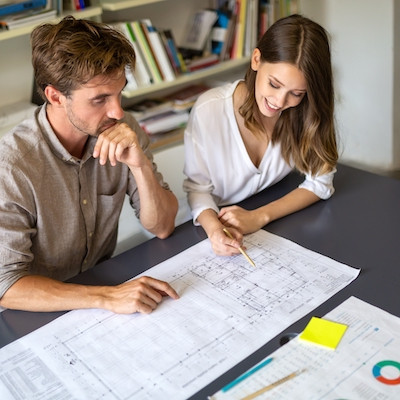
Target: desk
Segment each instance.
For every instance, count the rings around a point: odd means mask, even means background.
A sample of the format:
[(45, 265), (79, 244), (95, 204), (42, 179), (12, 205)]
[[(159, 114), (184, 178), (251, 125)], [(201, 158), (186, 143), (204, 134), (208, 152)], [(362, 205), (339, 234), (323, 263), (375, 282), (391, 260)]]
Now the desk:
[[(355, 281), (258, 350), (191, 397), (192, 400), (205, 399), (256, 363), (279, 347), (281, 336), (289, 333), (302, 331), (312, 315), (322, 316), (352, 295), (375, 305), (400, 317), (400, 296), (398, 295), (400, 286), (400, 181), (377, 175), (339, 164), (335, 180), (336, 193), (330, 200), (318, 202), (311, 207), (272, 223), (266, 227), (268, 231), (296, 242), (301, 245), (343, 263), (363, 269)], [(196, 227), (190, 221), (177, 227), (173, 235), (165, 240), (153, 239), (101, 264), (71, 281), (89, 284), (116, 284), (126, 280), (171, 257), (206, 237), (202, 228)], [(0, 314), (0, 347), (24, 335), (64, 313), (33, 313), (7, 310)], [(242, 203), (245, 208), (252, 209), (280, 197), (298, 185), (303, 179), (294, 172), (279, 183)]]

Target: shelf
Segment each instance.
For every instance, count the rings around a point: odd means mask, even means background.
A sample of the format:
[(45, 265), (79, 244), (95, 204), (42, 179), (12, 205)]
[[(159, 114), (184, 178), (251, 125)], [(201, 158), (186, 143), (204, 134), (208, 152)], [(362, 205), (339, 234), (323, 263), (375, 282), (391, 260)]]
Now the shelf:
[(116, 1), (108, 0), (104, 0), (101, 4), (103, 9), (107, 11), (116, 11), (123, 10), (129, 8), (137, 7), (150, 4), (153, 3), (165, 2), (167, 0), (114, 0)]
[(152, 135), (149, 135), (150, 143), (150, 147), (153, 152), (156, 152), (169, 147), (179, 144), (183, 142), (184, 132), (184, 128), (180, 128), (169, 132)]
[(127, 91), (123, 92), (123, 96), (128, 99), (154, 93), (158, 91), (175, 87), (182, 84), (194, 82), (194, 81), (212, 77), (225, 72), (230, 73), (236, 68), (242, 67), (248, 64), (250, 59), (248, 56), (244, 58), (225, 61), (213, 66), (179, 76), (175, 80), (168, 82), (163, 82), (140, 87), (132, 91)]
[(25, 35), (30, 34), (35, 27), (44, 23), (54, 23), (59, 21), (67, 15), (72, 15), (79, 19), (88, 18), (99, 16), (101, 16), (102, 12), (102, 8), (98, 6), (96, 7), (89, 7), (86, 9), (79, 11), (69, 11), (71, 12), (66, 11), (61, 15), (55, 18), (52, 18), (48, 20), (44, 20), (30, 25), (19, 28), (3, 31), (0, 32), (0, 41), (9, 39)]

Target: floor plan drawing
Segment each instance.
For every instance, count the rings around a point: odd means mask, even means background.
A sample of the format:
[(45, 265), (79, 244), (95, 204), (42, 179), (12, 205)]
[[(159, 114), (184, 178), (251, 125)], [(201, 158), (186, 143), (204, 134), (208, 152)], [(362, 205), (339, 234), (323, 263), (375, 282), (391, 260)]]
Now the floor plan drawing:
[[(154, 312), (148, 315), (117, 315), (103, 310), (82, 310), (70, 312), (50, 323), (0, 350), (0, 398), (34, 398), (33, 393), (41, 399), (54, 398), (77, 399), (186, 399), (267, 342), (288, 326), (306, 314), (347, 285), (358, 276), (358, 270), (306, 249), (290, 241), (264, 231), (260, 231), (245, 237), (246, 250), (257, 266), (251, 266), (241, 254), (233, 257), (218, 257), (213, 254), (208, 240), (203, 241), (149, 270), (144, 274), (168, 281), (180, 295), (178, 301), (166, 298)], [(9, 397), (14, 391), (21, 397)]]

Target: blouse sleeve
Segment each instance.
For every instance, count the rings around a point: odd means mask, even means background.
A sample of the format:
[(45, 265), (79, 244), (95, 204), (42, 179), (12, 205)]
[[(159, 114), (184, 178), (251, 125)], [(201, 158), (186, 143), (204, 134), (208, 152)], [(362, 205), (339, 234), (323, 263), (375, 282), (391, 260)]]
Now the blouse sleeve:
[(334, 191), (333, 180), (335, 172), (336, 174), (336, 169), (333, 169), (331, 172), (321, 175), (312, 176), (311, 174), (306, 174), (305, 179), (303, 183), (299, 185), (299, 188), (303, 188), (309, 190), (315, 194), (321, 199), (325, 200), (329, 198), (333, 195)]

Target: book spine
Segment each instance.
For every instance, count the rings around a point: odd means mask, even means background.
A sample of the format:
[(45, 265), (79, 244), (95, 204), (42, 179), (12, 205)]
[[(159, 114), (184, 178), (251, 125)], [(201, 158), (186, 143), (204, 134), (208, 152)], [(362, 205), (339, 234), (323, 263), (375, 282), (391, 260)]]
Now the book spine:
[(141, 27), (139, 21), (132, 21), (131, 24), (134, 33), (139, 45), (140, 49), (141, 49), (147, 64), (151, 72), (154, 83), (159, 83), (163, 81), (161, 74), (153, 57), (151, 50)]
[(248, 0), (240, 0), (239, 20), (238, 25), (238, 29), (237, 33), (238, 35), (236, 53), (235, 58), (242, 58), (244, 54), (244, 40), (245, 35), (246, 23), (247, 8)]
[(149, 19), (142, 20), (145, 32), (147, 32), (147, 36), (153, 52), (154, 57), (156, 60), (161, 71), (165, 81), (174, 81), (175, 77), (174, 71), (171, 65), (162, 41), (160, 35), (154, 27)]
[(137, 42), (137, 39), (134, 33), (130, 22), (125, 22), (127, 23), (123, 23), (124, 27), (125, 33), (129, 39), (130, 39), (135, 52), (136, 60), (134, 74), (137, 80), (139, 86), (143, 86), (151, 84), (153, 82), (151, 74), (148, 68), (143, 55)]
[(187, 70), (185, 62), (177, 46), (173, 35), (171, 30), (167, 29), (168, 30), (164, 30), (164, 35), (166, 36), (167, 40), (175, 61), (181, 73), (183, 73), (187, 72)]
[(174, 54), (174, 53), (166, 36), (164, 31), (160, 31), (159, 33), (162, 41), (166, 50), (167, 54), (173, 69), (176, 76), (179, 76), (181, 73), (178, 56)]
[(247, 7), (246, 15), (245, 36), (243, 54), (245, 56), (250, 56), (257, 43), (258, 18), (258, 0), (248, 0)]
[[(146, 68), (146, 65), (143, 60), (139, 49), (137, 43), (135, 43), (135, 39), (130, 27), (130, 23), (124, 22), (117, 22), (110, 24), (113, 28), (121, 32), (131, 43), (135, 53), (136, 62), (135, 63), (135, 67), (133, 71), (130, 71), (134, 76), (138, 86), (142, 86), (152, 83), (150, 73)], [(127, 90), (131, 90), (128, 87)]]

